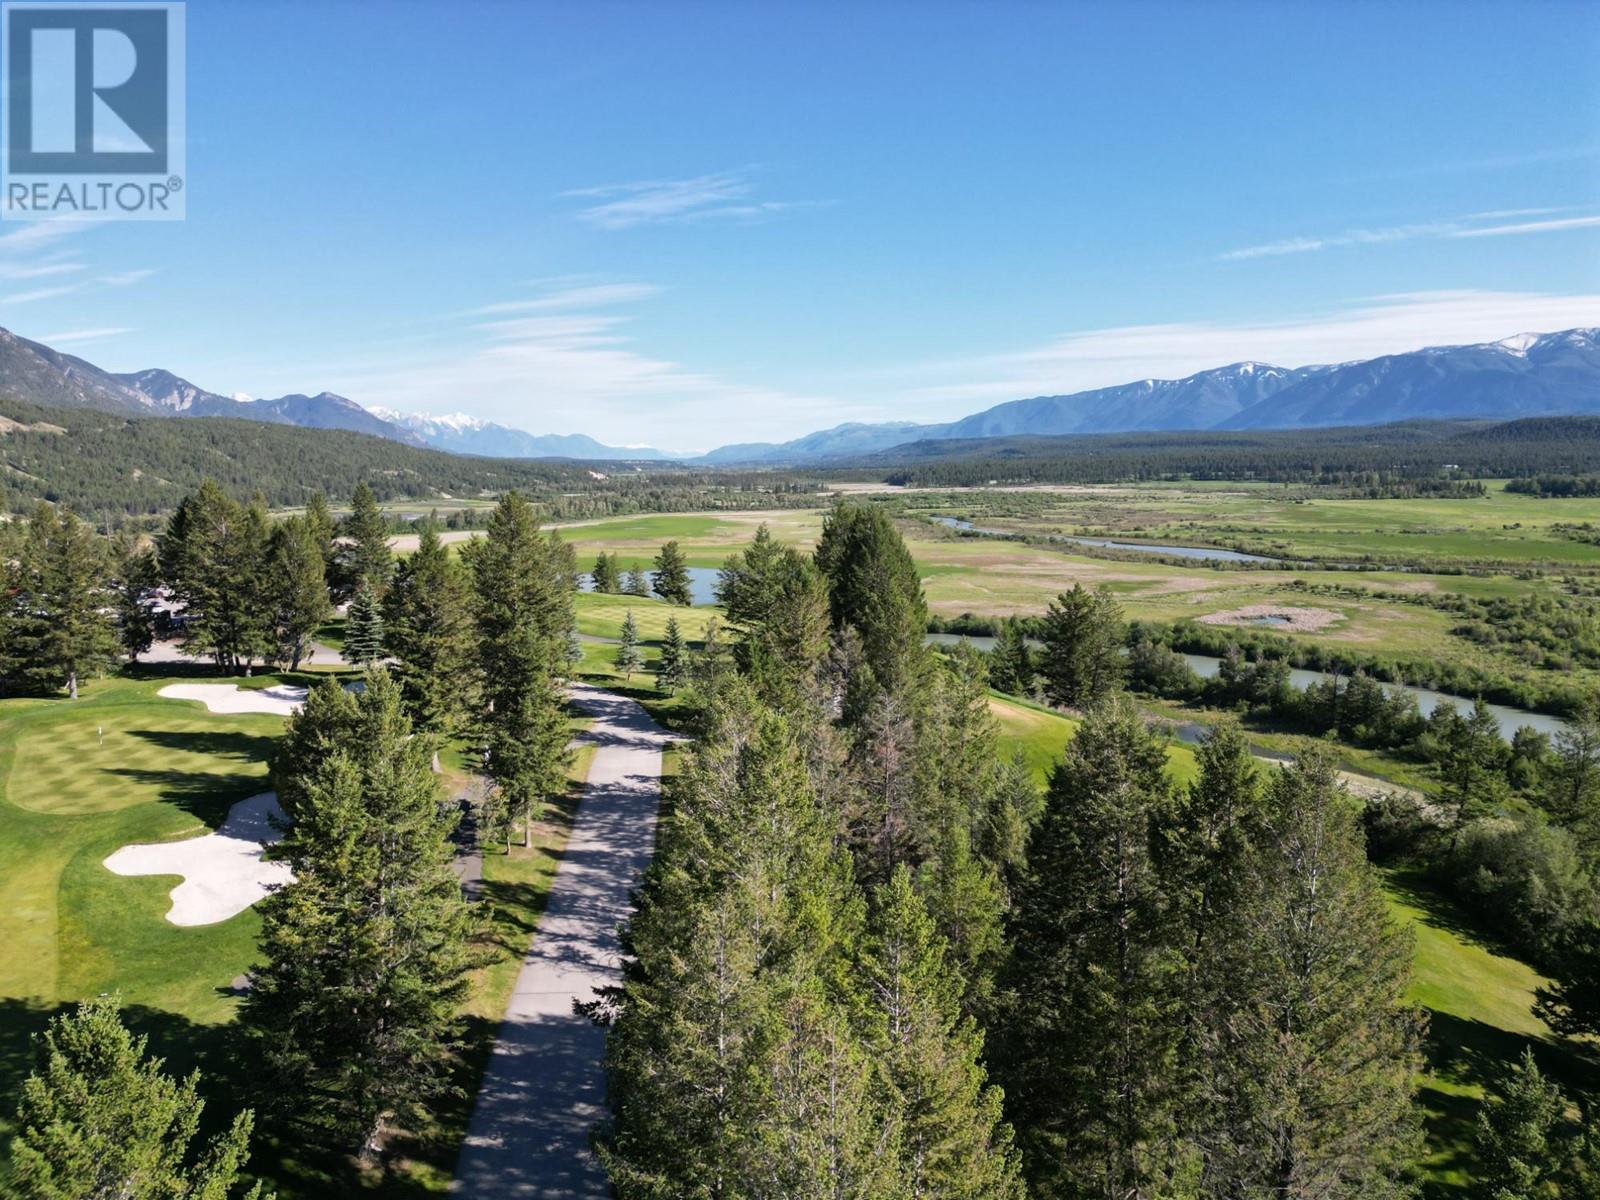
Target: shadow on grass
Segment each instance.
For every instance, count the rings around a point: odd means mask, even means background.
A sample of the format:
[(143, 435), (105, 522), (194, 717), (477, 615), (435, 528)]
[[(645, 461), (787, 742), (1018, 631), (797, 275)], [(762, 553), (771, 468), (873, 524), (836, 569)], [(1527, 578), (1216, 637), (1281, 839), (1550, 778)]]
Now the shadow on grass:
[(1384, 869), (1382, 873), (1387, 884), (1396, 899), (1420, 911), (1429, 925), (1452, 934), (1466, 942), (1500, 956), (1522, 960), (1521, 952), (1473, 919), (1470, 913), (1440, 890), (1436, 884), (1420, 871), (1401, 867)]

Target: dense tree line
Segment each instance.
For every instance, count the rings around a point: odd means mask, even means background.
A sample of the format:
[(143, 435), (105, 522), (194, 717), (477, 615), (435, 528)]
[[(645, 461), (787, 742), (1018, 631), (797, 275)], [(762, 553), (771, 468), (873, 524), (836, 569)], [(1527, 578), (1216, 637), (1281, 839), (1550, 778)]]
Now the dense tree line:
[(1591, 473), (1600, 450), (1600, 417), (1552, 417), (1498, 423), (1482, 421), (1410, 421), (1390, 425), (1285, 431), (1151, 432), (1043, 437), (1013, 437), (912, 443), (878, 456), (880, 477), (891, 483), (927, 487), (980, 487), (993, 484), (1042, 483), (1104, 483), (1158, 480), (1253, 480), (1345, 488), (1359, 494), (1405, 494), (1408, 488), (1425, 495), (1440, 487), (1449, 495), (1459, 480)]
[(1069, 593), (1057, 601), (1039, 668), (1056, 696), (1088, 713), (1042, 798), (1025, 769), (998, 756), (982, 657), (963, 647), (938, 655), (921, 645), (927, 617), (915, 569), (883, 509), (843, 504), (830, 513), (814, 559), (775, 542), (765, 530), (724, 566), (718, 583), (732, 642), (693, 654), (686, 687), (701, 735), (671, 790), (658, 853), (626, 931), (626, 981), (603, 1002), (615, 1119), (600, 1143), (620, 1196), (1006, 1196), (1077, 1197), (1312, 1197), (1408, 1195), (1420, 1147), (1418, 1017), (1403, 1004), (1410, 944), (1392, 928), (1365, 853), (1358, 814), (1324, 756), (1264, 775), (1236, 730), (1224, 729), (1203, 748), (1201, 777), (1187, 789), (1170, 783), (1161, 743), (1120, 695), (1120, 617), (1105, 594)]

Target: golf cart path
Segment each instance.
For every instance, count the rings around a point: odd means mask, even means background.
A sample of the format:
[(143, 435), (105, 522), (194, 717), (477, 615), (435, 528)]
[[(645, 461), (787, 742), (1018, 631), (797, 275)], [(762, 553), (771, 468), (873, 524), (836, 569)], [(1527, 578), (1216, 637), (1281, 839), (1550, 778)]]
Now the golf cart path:
[(592, 1000), (596, 988), (619, 981), (621, 954), (616, 930), (629, 913), (631, 892), (653, 854), (663, 749), (672, 738), (636, 702), (587, 685), (573, 684), (571, 701), (595, 721), (580, 740), (597, 746), (573, 826), (534, 939), (525, 958), (482, 1081), (451, 1191), (470, 1198), (529, 1197), (558, 1200), (610, 1196), (608, 1181), (590, 1146), (591, 1134), (605, 1114), (604, 1031), (574, 1012), (574, 1002)]

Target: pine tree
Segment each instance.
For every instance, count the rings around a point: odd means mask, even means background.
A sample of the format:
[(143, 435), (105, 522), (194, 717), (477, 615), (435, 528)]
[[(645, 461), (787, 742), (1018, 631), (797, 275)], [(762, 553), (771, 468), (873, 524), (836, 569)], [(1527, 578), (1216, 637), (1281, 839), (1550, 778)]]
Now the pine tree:
[(1537, 990), (1536, 1012), (1556, 1031), (1568, 1036), (1600, 1036), (1600, 922), (1590, 920), (1574, 924), (1557, 938), (1554, 959), (1550, 965), (1551, 984)]
[(828, 580), (831, 623), (836, 632), (853, 627), (860, 636), (864, 660), (877, 687), (892, 691), (918, 678), (928, 661), (922, 643), (928, 619), (918, 568), (888, 513), (880, 507), (842, 502), (827, 515), (815, 555), (816, 564)]
[[(192, 1151), (204, 1105), (198, 1094), (198, 1071), (179, 1083), (164, 1073), (162, 1060), (147, 1057), (147, 1039), (133, 1036), (122, 1023), (116, 999), (103, 997), (80, 1003), (72, 1013), (57, 1015), (36, 1039), (37, 1064), (23, 1084), (11, 1146), (12, 1194), (22, 1200), (185, 1200), (223, 1200), (235, 1191), (239, 1170), (247, 1158), (253, 1118), (248, 1110), (238, 1115), (230, 1127), (196, 1155)], [(247, 1193), (249, 1200), (262, 1196), (259, 1183)]]
[(379, 601), (370, 581), (362, 577), (348, 607), (344, 639), (341, 655), (346, 661), (364, 668), (382, 659), (384, 655), (384, 621)]
[(342, 578), (336, 538), (337, 526), (323, 492), (318, 491), (313, 493), (306, 503), (305, 518), (323, 561), (324, 575), (330, 594), (330, 600), (335, 595), (343, 595), (348, 593), (350, 582)]
[(1013, 616), (1001, 623), (989, 670), (990, 683), (998, 690), (1015, 695), (1027, 696), (1032, 692), (1035, 676), (1035, 670), (1030, 650), (1020, 622)]
[(116, 548), (113, 585), (116, 593), (116, 624), (117, 638), (123, 653), (133, 662), (150, 649), (155, 639), (156, 615), (151, 603), (153, 594), (160, 583), (159, 566), (153, 550), (132, 539), (123, 539)]
[(893, 1087), (901, 1124), (900, 1155), (905, 1186), (911, 1196), (956, 1200), (1021, 1199), (1023, 1192), (1011, 1131), (1002, 1121), (1000, 1089), (988, 1085), (982, 1062), (982, 1036), (971, 1018), (961, 1013), (962, 978), (947, 960), (944, 944), (902, 865), (875, 894), (872, 921), (860, 958), (871, 1008), (872, 1046)]
[(626, 612), (621, 628), (621, 634), (616, 655), (616, 666), (624, 672), (626, 678), (631, 680), (631, 674), (643, 668), (643, 660), (637, 627), (631, 609)]
[(1553, 738), (1554, 760), (1545, 783), (1543, 804), (1552, 818), (1573, 832), (1580, 845), (1592, 858), (1600, 856), (1600, 699), (1592, 698), (1575, 712)]
[(412, 737), (397, 688), (384, 669), (368, 671), (362, 694), (347, 693), (331, 680), (313, 690), (304, 709), (290, 719), (275, 774), (280, 792), (291, 798), (293, 823), (273, 854), (291, 864), (295, 880), (261, 902), (261, 956), (242, 1013), (265, 1102), (302, 1136), (371, 1157), (384, 1122), (416, 1118), (450, 1084), (460, 1033), (458, 1007), (468, 988), (470, 913), (452, 869), (454, 811), (440, 804), (426, 740)]
[(1089, 592), (1080, 582), (1049, 605), (1043, 623), (1044, 648), (1039, 666), (1048, 700), (1058, 706), (1085, 709), (1099, 703), (1121, 685), (1123, 666), (1121, 654), (1121, 616), (1119, 607), (1107, 591)]
[(592, 586), (595, 593), (612, 593), (618, 591), (619, 583), (613, 558), (602, 551), (597, 557), (591, 571)]
[(1561, 1157), (1554, 1135), (1563, 1118), (1566, 1100), (1559, 1088), (1542, 1075), (1530, 1049), (1525, 1048), (1521, 1060), (1513, 1066), (1496, 1095), (1487, 1099), (1479, 1111), (1474, 1140), (1473, 1163), (1477, 1194), (1485, 1200), (1542, 1200), (1559, 1194), (1555, 1183), (1561, 1167)]
[(654, 570), (651, 576), (654, 593), (671, 604), (686, 606), (692, 605), (692, 594), (687, 566), (677, 541), (673, 540), (663, 544), (654, 561)]
[(559, 682), (565, 668), (565, 653), (574, 624), (571, 590), (564, 586), (562, 556), (553, 553), (550, 541), (540, 534), (533, 508), (515, 490), (502, 498), (490, 519), (486, 537), (469, 542), (463, 554), (471, 582), (471, 599), (481, 683), (477, 705), (476, 736), (484, 749), (486, 769), (495, 786), (494, 808), (504, 810), (507, 823), (522, 823), (526, 844), (544, 797), (561, 791), (566, 785), (568, 724)]
[(1264, 1196), (1370, 1200), (1411, 1195), (1410, 1173), (1422, 1150), (1421, 1115), (1413, 1096), (1420, 1067), (1420, 1019), (1404, 1002), (1413, 951), (1409, 933), (1394, 926), (1374, 872), (1367, 862), (1357, 811), (1342, 790), (1330, 755), (1313, 745), (1292, 766), (1277, 771), (1267, 789), (1262, 826), (1239, 888), (1219, 920), (1208, 969), (1215, 983), (1213, 1005), (1198, 1047), (1204, 1064), (1196, 1106), (1209, 1117), (1195, 1132), (1205, 1152), (1205, 1196)]
[(209, 655), (224, 672), (247, 670), (253, 658), (272, 653), (271, 612), (265, 577), (267, 522), (264, 506), (255, 502), (247, 508), (228, 496), (215, 481), (207, 479), (178, 505), (157, 545), (163, 576), (184, 617), (182, 640), (187, 651)]
[(13, 616), (8, 635), (11, 645), (7, 655), (18, 663), (14, 670), (23, 685), (31, 689), (57, 690), (64, 687), (75, 700), (81, 679), (107, 671), (115, 662), (118, 646), (116, 630), (106, 610), (114, 599), (106, 549), (87, 526), (68, 511), (59, 514), (43, 501), (33, 510), (13, 573)]
[(1034, 1196), (1122, 1198), (1160, 1194), (1177, 1170), (1171, 1149), (1176, 1127), (1180, 933), (1172, 924), (1151, 849), (1156, 832), (1166, 820), (1172, 801), (1162, 748), (1126, 699), (1094, 708), (1074, 736), (1051, 780), (1044, 811), (1033, 834), (1009, 929), (1013, 952), (1004, 983), (1006, 1089)]
[(416, 730), (437, 739), (453, 736), (465, 721), (471, 699), (473, 659), (472, 630), (465, 574), (440, 541), (436, 525), (430, 519), (421, 526), (418, 549), (399, 564), (383, 604), (385, 649), (395, 661), (394, 672), (407, 711)]
[(352, 511), (343, 523), (343, 532), (346, 542), (341, 551), (344, 577), (352, 594), (365, 582), (380, 599), (387, 589), (393, 568), (393, 554), (389, 547), (387, 523), (368, 484), (362, 480), (355, 489), (352, 498)]
[(648, 577), (642, 568), (635, 566), (627, 572), (625, 585), (623, 589), (624, 593), (633, 596), (647, 598), (651, 595), (651, 587)]
[(267, 584), (273, 599), (272, 621), (277, 661), (287, 663), (291, 670), (297, 670), (309, 651), (313, 635), (331, 614), (325, 565), (316, 530), (308, 519), (292, 517), (276, 523), (269, 537)]
[(687, 669), (688, 647), (675, 618), (668, 617), (661, 649), (659, 669), (657, 674), (658, 686), (669, 694), (673, 694), (683, 683)]
[(600, 1140), (600, 1152), (621, 1200), (673, 1196), (767, 1196), (815, 1200), (900, 1200), (898, 1127), (884, 1087), (838, 988), (860, 925), (846, 859), (832, 842), (835, 820), (810, 789), (803, 754), (784, 718), (757, 705), (747, 684), (732, 679), (709, 703), (706, 736), (685, 754), (653, 862), (623, 936), (627, 954), (623, 985), (608, 996), (604, 1009), (613, 1020), (606, 1055), (614, 1120)]

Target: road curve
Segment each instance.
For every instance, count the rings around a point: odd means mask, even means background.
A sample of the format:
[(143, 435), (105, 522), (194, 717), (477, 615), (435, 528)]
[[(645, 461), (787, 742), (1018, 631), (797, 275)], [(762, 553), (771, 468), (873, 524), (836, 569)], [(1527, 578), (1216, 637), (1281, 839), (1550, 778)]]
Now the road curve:
[(590, 1000), (596, 988), (619, 978), (620, 952), (616, 929), (629, 913), (630, 893), (653, 853), (663, 748), (671, 738), (636, 702), (587, 685), (573, 685), (572, 701), (595, 721), (581, 740), (597, 746), (571, 834), (536, 934), (522, 966), (483, 1079), (451, 1189), (453, 1194), (471, 1198), (532, 1197), (548, 1200), (608, 1197), (608, 1181), (590, 1146), (590, 1135), (605, 1112), (604, 1032), (573, 1012), (574, 1000)]

